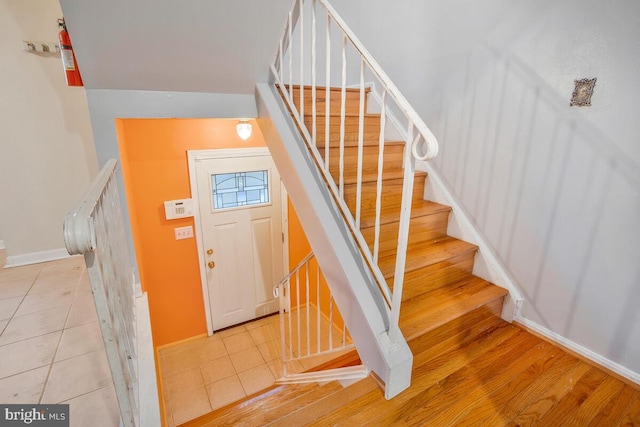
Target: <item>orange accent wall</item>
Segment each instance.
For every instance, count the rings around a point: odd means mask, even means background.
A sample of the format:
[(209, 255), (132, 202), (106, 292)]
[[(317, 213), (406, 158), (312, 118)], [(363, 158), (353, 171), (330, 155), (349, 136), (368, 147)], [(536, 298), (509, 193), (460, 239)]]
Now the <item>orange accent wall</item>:
[(164, 201), (191, 197), (188, 171), (187, 150), (266, 146), (258, 125), (253, 122), (253, 135), (246, 141), (241, 141), (234, 130), (238, 120), (226, 119), (118, 119), (116, 123), (124, 181), (141, 284), (144, 290), (148, 292), (152, 330), (155, 346), (163, 345), (206, 333), (207, 329), (200, 276), (196, 239), (175, 240), (173, 228), (194, 225), (192, 218), (166, 221), (164, 214)]
[[(195, 229), (193, 218), (165, 220), (163, 201), (191, 197), (187, 155), (187, 150), (246, 147), (264, 147), (265, 143), (259, 127), (253, 122), (253, 135), (246, 141), (241, 141), (234, 130), (238, 120), (232, 119), (117, 119), (116, 124), (122, 170), (134, 244), (142, 289), (148, 292), (153, 339), (156, 347), (172, 343), (207, 333), (207, 329), (198, 258), (196, 239), (175, 240), (174, 228), (192, 225)], [(310, 246), (293, 207), (289, 201), (288, 206), (289, 263), (291, 270), (310, 250)], [(325, 291), (321, 291), (321, 309), (327, 316), (329, 299)], [(315, 270), (311, 275), (313, 283), (310, 297), (315, 301)], [(334, 323), (341, 327), (340, 315), (334, 312)]]
[[(292, 271), (297, 265), (311, 250), (311, 248), (291, 201), (289, 199), (288, 204), (289, 258), (289, 271)], [(317, 295), (318, 291), (317, 282), (317, 263), (314, 258), (309, 264), (309, 299), (312, 304), (317, 306), (319, 301), (319, 310), (329, 319), (330, 313), (330, 294), (328, 286), (323, 275), (320, 273), (320, 297), (318, 301)], [(300, 279), (300, 297), (301, 305), (304, 305), (306, 300), (306, 270), (302, 268), (299, 275)], [(343, 321), (338, 309), (334, 303), (333, 312), (333, 324), (340, 330), (343, 326)], [(297, 293), (296, 289), (295, 276), (290, 279), (290, 284), (291, 300), (294, 305), (297, 300)]]

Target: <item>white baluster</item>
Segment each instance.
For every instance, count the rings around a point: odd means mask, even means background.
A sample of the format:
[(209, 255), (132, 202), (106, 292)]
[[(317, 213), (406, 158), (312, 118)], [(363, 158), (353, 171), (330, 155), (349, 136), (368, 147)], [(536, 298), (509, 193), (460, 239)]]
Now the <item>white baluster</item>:
[(331, 42), (331, 19), (329, 14), (327, 14), (326, 29), (326, 63), (325, 74), (326, 78), (325, 87), (325, 171), (328, 176), (330, 173), (329, 165), (330, 153), (330, 106), (331, 92), (330, 90), (331, 70), (330, 66), (331, 62), (330, 48)]
[(359, 111), (358, 140), (357, 163), (356, 195), (356, 208), (355, 225), (356, 229), (360, 229), (361, 206), (362, 180), (363, 156), (364, 134), (364, 109), (365, 103), (364, 97), (365, 93), (364, 78), (364, 59), (361, 59), (360, 64), (360, 88)]
[(311, 351), (310, 336), (310, 291), (309, 268), (309, 262), (307, 262), (305, 266), (306, 298), (306, 328), (305, 332), (307, 341), (307, 355), (310, 355)]
[(312, 83), (312, 143), (315, 147), (317, 139), (317, 126), (316, 111), (317, 107), (316, 102), (317, 101), (316, 96), (316, 0), (312, 0), (312, 28), (311, 61)]
[(380, 228), (380, 222), (382, 198), (382, 182), (384, 162), (384, 149), (386, 118), (386, 90), (383, 90), (381, 100), (381, 113), (380, 124), (379, 147), (377, 172), (376, 201), (376, 210), (374, 234), (374, 242), (373, 261), (374, 265), (377, 265), (379, 252)]

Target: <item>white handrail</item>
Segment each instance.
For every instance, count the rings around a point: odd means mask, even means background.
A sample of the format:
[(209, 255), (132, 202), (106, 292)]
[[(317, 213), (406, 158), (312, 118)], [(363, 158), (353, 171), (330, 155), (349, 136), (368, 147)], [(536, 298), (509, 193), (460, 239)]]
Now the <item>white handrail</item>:
[(354, 47), (360, 54), (388, 92), (405, 115), (414, 125), (423, 137), (427, 147), (425, 154), (417, 156), (417, 148), (412, 151), (417, 160), (430, 160), (437, 156), (439, 150), (438, 143), (436, 138), (415, 110), (406, 99), (377, 62), (327, 0), (318, 0), (325, 8), (332, 19), (350, 41)]
[[(327, 0), (296, 0), (288, 17), (283, 39), (279, 44), (271, 70), (274, 79), (308, 147), (320, 168), (330, 189), (361, 252), (385, 299), (390, 320), (388, 335), (393, 336), (399, 332), (398, 323), (403, 284), (409, 226), (413, 193), (413, 177), (416, 160), (430, 160), (438, 154), (438, 144), (434, 135), (375, 60)], [(384, 164), (384, 142), (386, 118), (388, 114), (387, 102), (395, 103), (395, 111), (401, 112), (407, 120), (406, 136), (403, 163), (403, 189), (400, 212), (393, 293), (388, 285), (378, 265), (380, 250), (382, 190), (382, 175)], [(374, 240), (371, 248), (360, 230), (362, 217), (363, 164), (365, 129), (365, 120), (368, 116), (365, 110), (365, 69), (369, 70), (380, 85), (382, 94), (376, 185)], [(353, 47), (359, 56), (359, 70), (358, 83), (359, 91), (357, 145), (357, 162), (355, 166), (355, 208), (352, 213), (345, 199), (345, 159), (347, 72), (347, 46)], [(339, 139), (334, 144), (339, 153), (335, 181), (329, 167), (331, 96), (329, 84), (331, 80), (331, 66), (332, 24), (338, 28), (341, 47), (340, 58), (341, 75), (339, 121)], [(316, 48), (317, 4), (322, 6), (326, 13), (325, 68), (325, 95), (324, 156), (317, 148), (317, 131), (316, 92), (318, 59)], [(292, 69), (295, 55), (299, 55), (299, 82), (296, 86), (300, 92), (294, 100)], [(305, 30), (309, 32), (311, 40), (310, 71), (306, 71), (305, 48), (308, 43), (305, 39)], [(305, 96), (311, 100), (310, 124), (305, 123)], [(285, 84), (283, 72), (285, 57), (288, 63), (290, 81)], [(294, 26), (299, 33), (299, 46), (290, 46), (294, 36)], [(303, 11), (306, 5), (312, 9), (310, 15)], [(305, 87), (311, 88), (310, 94), (305, 94)], [(305, 23), (306, 16), (311, 16), (310, 23)], [(348, 116), (356, 116), (351, 111)], [(310, 77), (310, 83), (304, 83)]]
[[(338, 333), (341, 345), (334, 345), (334, 302), (329, 289), (325, 289), (325, 299), (321, 298), (322, 290), (322, 275), (320, 267), (312, 261), (315, 257), (312, 251), (300, 261), (273, 289), (274, 297), (279, 298), (280, 311), (281, 345), (281, 350), (283, 365), (283, 377), (278, 382), (290, 382), (291, 374), (288, 370), (288, 363), (294, 360), (307, 359), (353, 348), (345, 324)], [(292, 286), (296, 297), (292, 302)], [(295, 372), (299, 380), (306, 378)], [(312, 288), (315, 292), (315, 299), (311, 294)], [(316, 322), (315, 328), (312, 327), (312, 321)], [(328, 307), (326, 301), (327, 296), (329, 300)], [(315, 287), (311, 288), (314, 279)]]
[[(79, 254), (84, 255), (104, 344), (120, 409), (122, 425), (133, 427), (159, 421), (154, 359), (149, 359), (148, 354), (153, 354), (148, 319), (136, 318), (136, 312), (143, 313), (146, 305), (146, 296), (136, 291), (129, 259), (115, 176), (116, 160), (110, 159), (104, 166), (76, 208), (67, 214), (64, 221), (63, 230), (66, 248), (70, 255)], [(140, 410), (139, 397), (142, 374), (145, 401), (143, 415)], [(152, 364), (153, 377), (146, 381), (149, 372), (147, 363)], [(145, 341), (139, 355), (138, 343), (139, 338)], [(144, 366), (139, 366), (139, 356), (145, 359)], [(156, 394), (147, 392), (155, 389)], [(140, 336), (137, 331), (140, 326)]]

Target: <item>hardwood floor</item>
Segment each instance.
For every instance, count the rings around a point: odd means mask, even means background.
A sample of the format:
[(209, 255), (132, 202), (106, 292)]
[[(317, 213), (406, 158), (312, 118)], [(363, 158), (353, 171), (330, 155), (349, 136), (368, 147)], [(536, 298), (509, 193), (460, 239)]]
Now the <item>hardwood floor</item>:
[(479, 308), (410, 342), (414, 355), (413, 381), (411, 387), (392, 400), (386, 400), (373, 379), (368, 378), (344, 388), (338, 383), (279, 386), (237, 404), (226, 407), (186, 424), (186, 426), (223, 426), (227, 425), (258, 426), (389, 426), (393, 425), (430, 426), (640, 426), (640, 386), (626, 383), (517, 326), (506, 323), (485, 308)]

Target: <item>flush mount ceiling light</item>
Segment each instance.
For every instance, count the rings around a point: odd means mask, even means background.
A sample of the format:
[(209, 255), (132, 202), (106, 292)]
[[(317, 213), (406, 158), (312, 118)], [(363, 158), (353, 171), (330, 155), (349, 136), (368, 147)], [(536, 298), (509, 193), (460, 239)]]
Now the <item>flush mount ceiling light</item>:
[(246, 141), (251, 135), (252, 133), (252, 125), (247, 121), (249, 120), (240, 120), (236, 127), (236, 131), (238, 135), (241, 139)]

